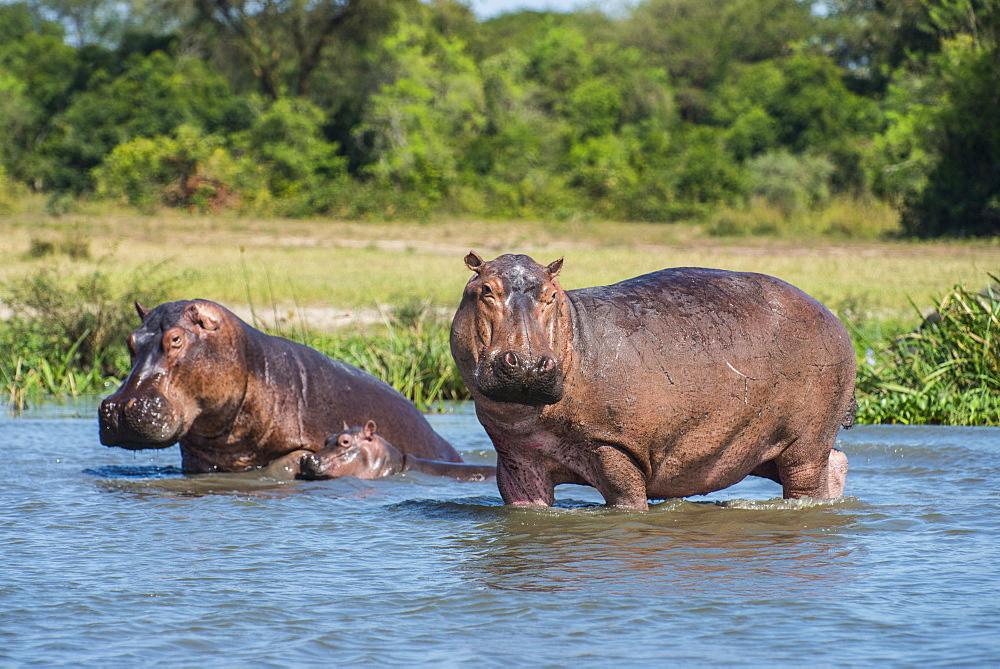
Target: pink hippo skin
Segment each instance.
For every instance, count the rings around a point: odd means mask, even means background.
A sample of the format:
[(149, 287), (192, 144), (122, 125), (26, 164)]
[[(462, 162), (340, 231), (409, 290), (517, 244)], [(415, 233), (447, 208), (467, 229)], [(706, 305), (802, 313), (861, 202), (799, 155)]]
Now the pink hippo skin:
[(276, 470), (294, 466), (301, 453), (321, 450), (328, 434), (339, 430), (344, 421), (356, 424), (374, 416), (402, 453), (435, 460), (461, 462), (459, 454), (431, 428), (422, 414), (396, 390), (369, 374), (298, 343), (265, 334), (251, 327), (219, 304), (203, 300), (166, 303), (150, 311), (136, 305), (143, 324), (127, 337), (133, 365), (129, 378), (99, 407), (100, 439), (103, 444), (131, 449), (164, 448), (179, 442), (183, 469), (188, 472), (245, 471), (275, 463)]
[(307, 454), (301, 459), (299, 477), (309, 479), (325, 479), (349, 476), (365, 479), (374, 479), (405, 471), (415, 470), (430, 474), (450, 477), (463, 481), (482, 481), (495, 479), (496, 470), (494, 466), (437, 461), (402, 454), (390, 443), (377, 434), (377, 424), (369, 420), (364, 427), (349, 427), (345, 424), (343, 432), (328, 437), (325, 447), (315, 454)]
[(544, 266), (525, 255), (504, 255), (488, 262), (471, 252), (464, 260), (473, 273), (453, 321), (450, 346), (462, 376), (472, 394), (479, 419), (495, 445), (498, 456), (497, 480), (502, 499), (511, 504), (552, 505), (556, 484), (573, 483), (595, 486), (611, 506), (647, 509), (649, 500), (705, 494), (731, 486), (751, 474), (780, 482), (785, 498), (836, 498), (843, 494), (847, 468), (847, 456), (832, 447), (839, 428), (853, 424), (855, 363), (854, 350), (844, 326), (823, 306), (791, 285), (765, 275), (696, 268), (666, 269), (608, 286), (563, 291), (557, 279), (563, 259)]

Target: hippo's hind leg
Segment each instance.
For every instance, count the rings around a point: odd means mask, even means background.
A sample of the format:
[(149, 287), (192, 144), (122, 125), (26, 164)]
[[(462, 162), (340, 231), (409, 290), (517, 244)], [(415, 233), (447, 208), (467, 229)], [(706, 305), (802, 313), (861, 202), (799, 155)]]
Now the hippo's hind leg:
[(812, 497), (818, 499), (834, 499), (843, 495), (848, 467), (848, 460), (846, 455), (838, 449), (830, 448), (827, 452), (825, 458), (817, 457), (805, 461), (797, 459), (793, 453), (787, 452), (776, 459), (778, 477), (783, 489), (783, 497), (788, 498)]
[(831, 448), (828, 458), (827, 480), (828, 498), (832, 499), (842, 497), (845, 488), (848, 466), (848, 459), (845, 453), (835, 448)]

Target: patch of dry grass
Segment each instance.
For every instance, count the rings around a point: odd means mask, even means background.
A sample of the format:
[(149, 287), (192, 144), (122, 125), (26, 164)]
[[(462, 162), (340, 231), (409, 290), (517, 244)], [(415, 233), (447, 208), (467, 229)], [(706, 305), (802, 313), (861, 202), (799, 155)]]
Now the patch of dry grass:
[[(15, 281), (44, 267), (56, 267), (61, 273), (83, 273), (98, 267), (114, 281), (126, 281), (138, 268), (162, 265), (161, 271), (185, 278), (171, 289), (170, 299), (209, 298), (244, 311), (252, 299), (258, 312), (269, 312), (276, 304), (286, 315), (307, 307), (352, 310), (424, 301), (443, 309), (453, 308), (469, 275), (461, 259), (472, 248), (487, 258), (506, 252), (528, 253), (543, 263), (564, 255), (563, 286), (570, 288), (609, 283), (668, 266), (703, 266), (768, 273), (797, 285), (833, 308), (856, 318), (904, 318), (913, 315), (909, 300), (926, 305), (957, 283), (973, 287), (985, 281), (985, 273), (1000, 271), (1000, 245), (982, 241), (962, 242), (842, 241), (812, 237), (712, 237), (700, 226), (678, 224), (556, 223), (459, 221), (424, 224), (384, 224), (290, 220), (263, 220), (169, 214), (164, 216), (74, 215), (57, 218), (22, 213), (0, 218), (0, 281)], [(90, 258), (62, 252), (72, 239), (77, 248), (85, 239)], [(52, 253), (28, 253), (41, 242), (51, 242)]]

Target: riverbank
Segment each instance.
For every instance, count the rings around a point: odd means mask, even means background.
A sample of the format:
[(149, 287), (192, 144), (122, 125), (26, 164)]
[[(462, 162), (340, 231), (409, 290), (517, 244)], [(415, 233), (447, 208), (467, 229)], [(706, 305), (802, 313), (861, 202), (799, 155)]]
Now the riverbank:
[[(911, 317), (911, 300), (921, 306), (958, 283), (972, 286), (986, 282), (985, 272), (1000, 269), (1000, 244), (980, 240), (956, 242), (857, 242), (819, 238), (711, 237), (697, 224), (558, 223), (460, 221), (426, 224), (247, 219), (172, 214), (152, 217), (126, 216), (7, 217), (1, 220), (5, 233), (0, 240), (0, 282), (8, 282), (48, 268), (62, 275), (101, 271), (115, 288), (125, 289), (139, 274), (164, 286), (167, 299), (204, 297), (273, 317), (308, 316), (307, 326), (326, 330), (376, 319), (380, 307), (420, 302), (441, 308), (454, 308), (468, 275), (461, 258), (472, 248), (486, 257), (506, 252), (528, 253), (543, 261), (566, 257), (561, 279), (565, 288), (605, 284), (669, 266), (702, 266), (773, 274), (802, 288), (834, 310), (882, 320)], [(343, 319), (343, 315), (359, 313), (359, 319)]]
[[(913, 330), (956, 284), (978, 292), (1000, 268), (1000, 245), (980, 240), (969, 242), (846, 241), (823, 238), (715, 238), (696, 225), (498, 222), (469, 221), (422, 224), (243, 219), (171, 215), (147, 217), (127, 216), (7, 217), (0, 245), (0, 301), (7, 306), (0, 323), (0, 377), (15, 407), (37, 394), (101, 393), (128, 373), (128, 359), (122, 340), (138, 322), (131, 305), (137, 299), (151, 306), (163, 301), (201, 297), (221, 302), (256, 326), (306, 343), (388, 380), (428, 411), (441, 400), (466, 396), (447, 348), (448, 323), (469, 274), (461, 259), (471, 248), (488, 258), (506, 252), (528, 253), (544, 263), (561, 256), (567, 260), (560, 278), (566, 289), (613, 282), (668, 266), (707, 266), (772, 274), (803, 288), (840, 316), (851, 329), (860, 361), (861, 419), (867, 422), (920, 422), (922, 414), (944, 423), (952, 413), (899, 411), (899, 378), (886, 378), (886, 354), (870, 365), (873, 353), (890, 350), (899, 335)], [(927, 389), (940, 394), (942, 372), (957, 366), (947, 360), (914, 375), (907, 406), (921, 404)], [(974, 416), (954, 419), (983, 425), (981, 416), (1000, 415), (1000, 399), (978, 393)], [(954, 396), (947, 400), (955, 407), (967, 403)]]

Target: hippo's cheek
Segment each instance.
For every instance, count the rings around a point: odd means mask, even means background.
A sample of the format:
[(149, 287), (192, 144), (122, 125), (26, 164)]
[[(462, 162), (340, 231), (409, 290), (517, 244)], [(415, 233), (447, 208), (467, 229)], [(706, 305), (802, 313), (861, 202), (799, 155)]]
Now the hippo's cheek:
[(113, 396), (103, 401), (99, 409), (100, 437), (101, 443), (108, 446), (116, 446), (130, 449), (163, 448), (171, 446), (183, 436), (184, 427), (181, 415), (167, 399), (157, 393), (138, 397), (120, 397)]

